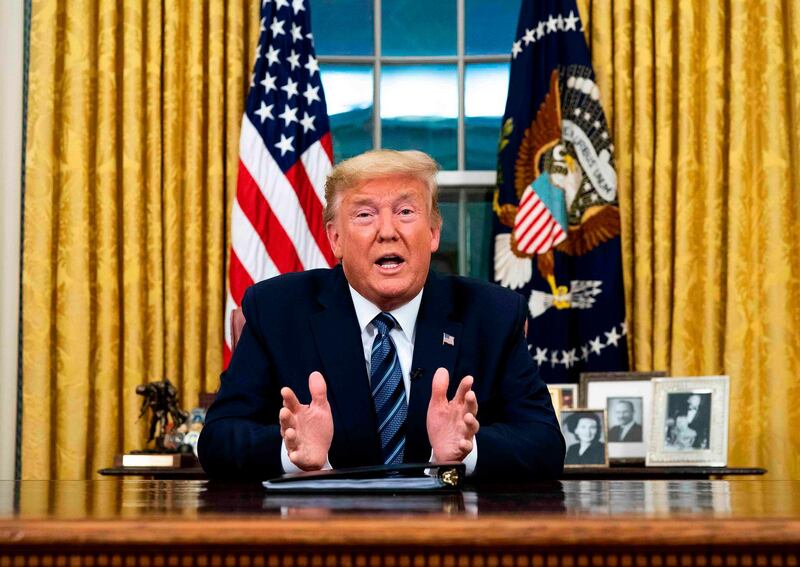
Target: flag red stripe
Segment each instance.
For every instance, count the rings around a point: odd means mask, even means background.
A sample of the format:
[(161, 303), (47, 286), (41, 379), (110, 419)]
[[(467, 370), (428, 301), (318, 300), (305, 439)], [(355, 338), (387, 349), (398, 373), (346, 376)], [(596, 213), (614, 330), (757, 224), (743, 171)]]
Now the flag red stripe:
[(230, 362), (232, 354), (231, 349), (227, 342), (223, 342), (223, 368), (227, 368)]
[(320, 143), (325, 151), (330, 161), (332, 164), (334, 160), (333, 157), (332, 139), (330, 131), (320, 138)]
[(230, 292), (236, 304), (240, 306), (245, 290), (254, 283), (251, 276), (244, 267), (233, 249), (232, 248), (230, 258), (229, 272)]
[(246, 168), (240, 161), (237, 185), (237, 199), (242, 210), (252, 224), (264, 244), (271, 259), (280, 272), (302, 271), (303, 267), (293, 243), (274, 214), (269, 204), (260, 191), (256, 183)]
[(312, 183), (303, 166), (301, 161), (297, 161), (286, 173), (286, 177), (296, 193), (307, 222), (309, 229), (321, 252), (330, 266), (335, 265), (336, 261), (326, 235), (323, 220), (323, 211), (322, 206), (314, 190)]

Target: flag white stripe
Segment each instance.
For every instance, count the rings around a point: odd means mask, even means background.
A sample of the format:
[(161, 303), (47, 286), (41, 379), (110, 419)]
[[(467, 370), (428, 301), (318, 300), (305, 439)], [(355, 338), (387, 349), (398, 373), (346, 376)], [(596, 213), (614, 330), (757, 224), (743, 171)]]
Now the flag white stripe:
[(317, 141), (309, 147), (301, 157), (302, 164), (323, 207), (324, 207), (326, 202), (324, 188), (327, 177), (331, 170), (331, 163), (320, 141)]
[(231, 313), (237, 306), (229, 290), (228, 291), (226, 301), (224, 321), (224, 339), (226, 344), (230, 349), (232, 346), (231, 321)]
[(245, 115), (242, 124), (240, 152), (240, 159), (258, 186), (262, 194), (267, 201), (273, 213), (294, 245), (301, 262), (306, 269), (330, 267), (319, 248), (308, 226), (306, 218), (295, 191), (266, 147), (258, 132)]

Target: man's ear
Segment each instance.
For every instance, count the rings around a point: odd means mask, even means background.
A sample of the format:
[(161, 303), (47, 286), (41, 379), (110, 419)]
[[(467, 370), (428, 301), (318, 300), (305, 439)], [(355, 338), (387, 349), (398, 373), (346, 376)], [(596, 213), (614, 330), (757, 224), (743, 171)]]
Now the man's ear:
[(341, 260), (343, 255), (342, 256), (340, 241), (340, 236), (334, 221), (329, 221), (326, 225), (326, 233), (332, 250), (334, 254), (337, 259)]
[(430, 250), (432, 254), (437, 251), (439, 247), (440, 242), (441, 228), (441, 221), (438, 222), (434, 221), (431, 226), (431, 235), (432, 233), (431, 248)]

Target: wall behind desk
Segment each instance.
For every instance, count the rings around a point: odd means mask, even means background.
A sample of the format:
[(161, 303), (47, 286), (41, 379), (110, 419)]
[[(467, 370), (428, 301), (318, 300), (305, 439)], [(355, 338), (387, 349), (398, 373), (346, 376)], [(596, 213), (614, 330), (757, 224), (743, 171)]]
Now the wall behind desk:
[(15, 474), (17, 419), (20, 248), (23, 102), (23, 64), (24, 0), (9, 0), (0, 4), (0, 35), (2, 42), (0, 53), (0, 64), (3, 79), (0, 83), (0, 479), (13, 479)]

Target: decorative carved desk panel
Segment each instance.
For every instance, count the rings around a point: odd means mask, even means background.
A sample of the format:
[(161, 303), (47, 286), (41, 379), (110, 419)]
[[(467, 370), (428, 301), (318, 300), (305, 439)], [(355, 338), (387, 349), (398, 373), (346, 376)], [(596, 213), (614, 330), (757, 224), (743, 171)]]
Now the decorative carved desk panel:
[(768, 567), (800, 567), (800, 482), (763, 481), (566, 481), (546, 485), (469, 488), (462, 493), (431, 495), (314, 496), (268, 495), (259, 485), (218, 485), (204, 481), (155, 481), (119, 478), (99, 481), (46, 481), (0, 482), (0, 567), (472, 567)]

